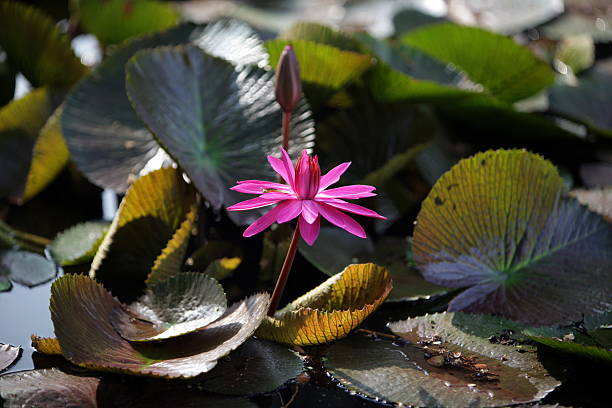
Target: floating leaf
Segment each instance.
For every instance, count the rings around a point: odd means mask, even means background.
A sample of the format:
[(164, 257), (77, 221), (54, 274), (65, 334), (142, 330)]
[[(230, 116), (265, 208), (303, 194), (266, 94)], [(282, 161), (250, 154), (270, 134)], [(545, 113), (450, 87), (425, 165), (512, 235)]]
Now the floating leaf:
[(211, 370), (219, 359), (244, 342), (260, 324), (267, 310), (269, 303), (269, 296), (265, 294), (257, 294), (233, 305), (219, 318), (204, 329), (162, 342), (130, 342), (122, 338), (115, 330), (110, 320), (125, 320), (119, 317), (126, 309), (99, 284), (88, 277), (76, 275), (66, 275), (55, 281), (51, 289), (51, 312), (57, 338), (64, 356), (73, 363), (85, 367), (98, 370), (120, 372), (139, 375), (170, 377), (192, 377)]
[(58, 234), (50, 244), (49, 249), (54, 260), (62, 266), (73, 265), (77, 265), (92, 260), (105, 235), (109, 228), (109, 224), (104, 222), (86, 222), (74, 226)]
[(53, 87), (69, 87), (85, 74), (87, 69), (73, 53), (68, 36), (61, 33), (52, 19), (36, 9), (15, 1), (2, 1), (0, 5), (0, 25), (2, 29), (0, 33), (0, 45), (6, 53), (10, 65), (25, 76), (33, 86), (47, 85)]
[(10, 291), (12, 288), (12, 284), (10, 280), (7, 277), (0, 275), (0, 292)]
[(421, 50), (442, 61), (453, 64), (467, 73), (471, 80), (482, 85), (490, 94), (503, 101), (512, 102), (531, 96), (552, 83), (554, 79), (554, 73), (546, 64), (537, 58), (526, 48), (519, 45), (508, 37), (492, 33), (479, 28), (460, 26), (448, 23), (442, 23), (428, 26), (412, 31), (402, 38), (401, 42)]
[(612, 188), (608, 188), (604, 189), (595, 189), (589, 190), (579, 189), (571, 191), (570, 195), (574, 197), (583, 204), (587, 205), (590, 210), (603, 216), (607, 221), (612, 222)]
[(57, 272), (54, 264), (40, 255), (29, 252), (14, 250), (5, 250), (0, 252), (0, 276), (3, 275), (15, 282), (30, 287), (37, 286), (54, 278)]
[(127, 311), (121, 310), (111, 316), (113, 325), (123, 338), (130, 341), (145, 341), (165, 339), (175, 337), (201, 329), (218, 319), (227, 310), (225, 294), (221, 285), (214, 279), (204, 274), (185, 272), (170, 278), (151, 287), (147, 287), (145, 294), (136, 302), (131, 304)]
[(21, 348), (17, 346), (13, 346), (9, 344), (0, 343), (0, 372), (4, 371), (14, 363), (20, 356), (21, 352)]
[(391, 279), (386, 269), (372, 264), (348, 265), (344, 271), (332, 277), (314, 289), (294, 301), (276, 313), (274, 317), (266, 317), (257, 332), (258, 336), (282, 343), (304, 346), (322, 344), (344, 337), (355, 328), (385, 300), (392, 288)]
[(58, 108), (41, 129), (38, 137), (33, 147), (32, 157), (21, 201), (27, 201), (37, 194), (53, 181), (69, 161), (70, 155), (67, 147), (61, 132), (60, 124), (61, 108)]
[[(236, 180), (253, 179), (271, 179), (275, 176), (266, 164), (266, 154), (279, 153), (281, 114), (274, 96), (273, 74), (252, 66), (242, 66), (239, 70), (226, 61), (211, 56), (192, 46), (186, 46), (145, 51), (137, 54), (127, 66), (127, 88), (129, 97), (136, 111), (168, 152), (182, 166), (198, 189), (214, 207), (231, 204), (239, 200), (238, 194), (229, 190)], [(313, 136), (312, 121), (306, 105), (302, 104), (294, 114), (292, 144), (292, 153), (311, 147)], [(149, 85), (154, 82), (155, 88)]]
[[(176, 257), (182, 260), (195, 219), (196, 209), (196, 195), (192, 186), (185, 183), (179, 170), (172, 168), (164, 168), (150, 173), (136, 180), (123, 199), (117, 214), (91, 265), (90, 276), (94, 277), (120, 298), (127, 298), (134, 294), (141, 293), (145, 282), (152, 269), (157, 270), (163, 266), (162, 258), (167, 261), (169, 257), (172, 265), (176, 265)], [(181, 268), (175, 268), (171, 273), (178, 273)], [(169, 277), (167, 270), (163, 275)]]
[(94, 34), (103, 45), (118, 44), (129, 38), (164, 30), (176, 25), (179, 20), (178, 12), (170, 5), (161, 1), (149, 0), (77, 0), (75, 3), (80, 22), (86, 31)]
[(251, 338), (238, 349), (219, 361), (218, 365), (210, 372), (200, 378), (204, 381), (201, 386), (205, 390), (217, 393), (232, 395), (246, 395), (273, 391), (281, 386), (287, 381), (296, 377), (304, 371), (304, 364), (301, 358), (294, 352), (280, 345), (264, 340)]
[(550, 162), (537, 155), (520, 150), (500, 150), (481, 153), (460, 162), (440, 178), (423, 203), (418, 217), (413, 239), (414, 260), (427, 280), (443, 286), (469, 288), (452, 300), (448, 310), (497, 314), (532, 325), (560, 324), (579, 320), (582, 313), (611, 309), (612, 278), (608, 271), (612, 265), (612, 230), (610, 225), (571, 198), (565, 197), (565, 187), (562, 179)]
[(414, 8), (408, 8), (401, 10), (393, 16), (394, 34), (395, 36), (399, 36), (417, 28), (428, 25), (446, 21), (446, 18), (438, 17), (420, 11)]
[(197, 271), (203, 271), (210, 276), (218, 280), (224, 279), (232, 275), (235, 270), (239, 267), (242, 262), (242, 252), (241, 248), (227, 241), (218, 241), (212, 240), (207, 242), (195, 251), (186, 261), (186, 266), (188, 270)]
[(59, 343), (56, 338), (50, 338), (52, 337), (47, 338), (31, 335), (31, 341), (32, 347), (38, 352), (49, 355), (61, 355), (62, 353)]
[(14, 100), (0, 110), (0, 160), (2, 167), (0, 174), (0, 198), (8, 195), (15, 200), (21, 196), (25, 185), (32, 158), (33, 151), (39, 132), (57, 105), (59, 97), (45, 88), (39, 88), (29, 93), (20, 99)]
[(315, 43), (328, 45), (344, 51), (361, 52), (363, 48), (358, 40), (349, 34), (334, 29), (328, 26), (314, 22), (298, 21), (279, 35), (279, 39), (286, 40), (291, 43), (296, 40), (303, 40)]

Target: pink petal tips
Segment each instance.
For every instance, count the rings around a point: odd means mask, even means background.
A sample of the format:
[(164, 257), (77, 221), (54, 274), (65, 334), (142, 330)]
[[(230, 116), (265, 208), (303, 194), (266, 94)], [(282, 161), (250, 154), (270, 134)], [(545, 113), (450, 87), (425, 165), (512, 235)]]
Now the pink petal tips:
[(361, 206), (344, 201), (354, 199), (375, 196), (375, 187), (366, 185), (350, 185), (327, 190), (327, 188), (339, 181), (340, 177), (350, 166), (350, 162), (339, 164), (322, 177), (317, 156), (309, 156), (305, 150), (294, 167), (286, 151), (281, 149), (281, 159), (269, 155), (268, 160), (273, 169), (282, 177), (286, 184), (256, 180), (239, 181), (231, 190), (260, 196), (233, 205), (226, 210), (233, 211), (248, 210), (273, 205), (277, 205), (256, 221), (245, 230), (243, 236), (249, 237), (263, 231), (275, 222), (284, 223), (298, 217), (300, 235), (308, 245), (312, 245), (318, 237), (321, 217), (322, 218), (356, 236), (366, 238), (366, 233), (359, 223), (342, 211), (363, 216), (382, 219), (387, 219), (376, 212)]

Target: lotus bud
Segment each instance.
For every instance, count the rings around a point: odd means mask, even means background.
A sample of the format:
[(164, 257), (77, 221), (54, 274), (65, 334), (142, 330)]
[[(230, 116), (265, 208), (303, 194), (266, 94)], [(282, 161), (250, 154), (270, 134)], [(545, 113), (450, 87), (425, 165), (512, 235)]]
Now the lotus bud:
[(289, 113), (293, 112), (297, 106), (301, 96), (302, 88), (298, 61), (291, 45), (286, 45), (281, 55), (276, 72), (276, 86), (275, 91), (277, 100), (284, 112)]

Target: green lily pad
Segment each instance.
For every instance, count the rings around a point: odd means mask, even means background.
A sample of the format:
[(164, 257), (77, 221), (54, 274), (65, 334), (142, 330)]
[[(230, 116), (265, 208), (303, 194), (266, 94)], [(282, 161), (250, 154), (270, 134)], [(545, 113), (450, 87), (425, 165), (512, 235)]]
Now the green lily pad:
[(112, 322), (130, 319), (119, 317), (126, 312), (125, 306), (120, 303), (97, 282), (88, 277), (76, 275), (66, 275), (55, 281), (51, 289), (51, 301), (50, 308), (56, 334), (63, 355), (74, 364), (95, 370), (121, 372), (136, 375), (171, 377), (193, 377), (210, 370), (217, 364), (217, 360), (242, 344), (254, 331), (262, 321), (269, 305), (269, 296), (265, 294), (257, 294), (233, 305), (220, 317), (204, 329), (160, 342), (130, 342), (121, 337), (114, 328)]
[(0, 275), (0, 292), (10, 291), (12, 288), (12, 284), (10, 280), (7, 277), (3, 276)]
[(20, 347), (7, 344), (0, 343), (0, 372), (4, 371), (14, 363), (20, 356), (22, 351)]
[[(272, 73), (253, 66), (235, 67), (228, 62), (205, 53), (196, 47), (188, 45), (181, 47), (167, 48), (141, 52), (131, 59), (126, 68), (128, 94), (135, 110), (167, 151), (184, 169), (193, 183), (208, 201), (216, 208), (235, 203), (243, 198), (229, 189), (237, 180), (254, 179), (274, 179), (274, 173), (266, 164), (266, 154), (277, 154), (281, 138), (281, 113), (275, 99)], [(306, 105), (302, 104), (294, 116), (291, 151), (295, 153), (311, 146), (313, 138), (312, 121)]]
[(6, 52), (9, 63), (16, 70), (23, 73), (32, 85), (36, 87), (46, 85), (51, 87), (66, 88), (72, 85), (86, 73), (87, 69), (73, 53), (68, 36), (60, 32), (51, 18), (45, 15), (37, 9), (15, 1), (3, 1), (0, 5), (0, 24), (3, 28), (0, 34), (0, 46)]
[(179, 15), (172, 5), (160, 1), (150, 0), (78, 0), (72, 3), (83, 27), (86, 31), (96, 35), (99, 41), (104, 45), (118, 44), (132, 37), (148, 34), (164, 30), (176, 25), (179, 21)]
[[(146, 279), (163, 280), (179, 272), (197, 212), (197, 198), (193, 187), (185, 183), (179, 170), (172, 168), (164, 168), (150, 173), (136, 180), (127, 193), (122, 202), (115, 218), (98, 249), (91, 266), (90, 274), (121, 299), (130, 299), (143, 292)], [(162, 279), (156, 275), (163, 275)]]
[(413, 8), (407, 8), (402, 10), (401, 10), (393, 16), (394, 34), (396, 36), (400, 36), (410, 31), (420, 27), (432, 24), (444, 22), (446, 19), (442, 17), (438, 17), (427, 14)]
[(12, 281), (29, 287), (33, 287), (46, 282), (54, 278), (57, 273), (56, 266), (50, 261), (40, 255), (34, 253), (16, 250), (2, 250), (0, 253), (0, 276), (3, 275)]
[(297, 40), (303, 40), (331, 46), (344, 51), (362, 52), (363, 48), (359, 41), (350, 34), (336, 30), (328, 26), (314, 22), (298, 21), (279, 35), (279, 38), (291, 42)]
[(56, 236), (50, 245), (49, 249), (54, 260), (62, 266), (75, 265), (83, 263), (92, 260), (105, 235), (109, 228), (109, 223), (101, 222), (86, 222), (74, 226), (62, 232)]
[(185, 272), (147, 288), (145, 294), (136, 302), (129, 305), (128, 310), (121, 310), (111, 316), (111, 320), (115, 328), (123, 338), (132, 341), (143, 341), (160, 340), (179, 336), (205, 327), (219, 318), (227, 309), (225, 294), (221, 285), (214, 279), (204, 274)]
[(580, 320), (582, 314), (610, 308), (609, 300), (612, 295), (612, 277), (608, 272), (612, 265), (612, 227), (573, 198), (565, 197), (566, 187), (554, 166), (540, 156), (521, 150), (499, 150), (481, 153), (461, 161), (439, 179), (423, 203), (418, 216), (413, 238), (414, 260), (426, 279), (433, 283), (449, 287), (468, 288), (450, 302), (449, 310), (497, 314), (535, 326), (569, 323)]
[(442, 61), (456, 65), (460, 69), (465, 71), (471, 80), (482, 85), (486, 91), (498, 99), (507, 102), (514, 102), (533, 95), (554, 82), (554, 74), (547, 64), (540, 60), (526, 48), (519, 45), (506, 36), (495, 34), (479, 28), (462, 26), (446, 23), (426, 26), (410, 32), (401, 39), (402, 43), (419, 49)]
[(283, 346), (264, 340), (252, 338), (245, 342), (242, 346), (219, 361), (218, 365), (211, 371), (201, 377), (203, 390), (230, 395), (246, 395), (273, 391), (281, 386), (287, 381), (296, 377), (304, 371), (304, 362), (296, 353)]

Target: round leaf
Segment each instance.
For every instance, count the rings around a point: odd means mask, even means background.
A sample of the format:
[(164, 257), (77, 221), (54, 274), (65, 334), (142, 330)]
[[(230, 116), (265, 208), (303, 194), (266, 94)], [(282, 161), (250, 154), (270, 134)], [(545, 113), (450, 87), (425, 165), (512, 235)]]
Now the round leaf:
[(21, 352), (21, 348), (17, 346), (13, 346), (9, 344), (4, 344), (0, 343), (0, 373), (12, 365), (20, 356)]
[(54, 264), (40, 255), (29, 252), (14, 250), (8, 250), (6, 251), (0, 251), (0, 275), (5, 275), (14, 282), (30, 287), (37, 286), (54, 278), (57, 272)]
[(418, 217), (413, 239), (414, 259), (426, 279), (440, 285), (467, 289), (451, 301), (449, 310), (499, 314), (528, 324), (539, 325), (566, 323), (580, 320), (583, 313), (609, 309), (612, 295), (612, 275), (608, 272), (612, 266), (612, 227), (572, 198), (565, 197), (565, 185), (552, 164), (541, 157), (521, 150), (500, 150), (481, 153), (461, 161), (439, 179), (424, 202)]
[(88, 222), (79, 224), (64, 231), (57, 235), (51, 243), (49, 249), (54, 260), (59, 264), (63, 266), (80, 264), (92, 260), (105, 235), (109, 228), (109, 224), (101, 222)]

